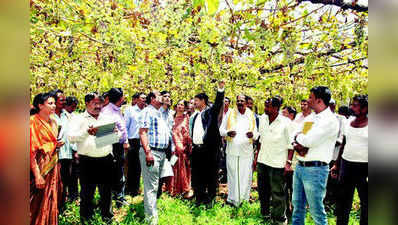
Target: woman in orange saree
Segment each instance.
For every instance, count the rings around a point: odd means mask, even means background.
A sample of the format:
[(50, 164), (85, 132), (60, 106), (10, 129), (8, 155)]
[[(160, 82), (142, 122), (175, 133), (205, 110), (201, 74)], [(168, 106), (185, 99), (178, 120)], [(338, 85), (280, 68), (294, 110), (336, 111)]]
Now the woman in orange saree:
[(61, 197), (62, 186), (60, 178), (57, 149), (64, 144), (57, 141), (58, 129), (57, 123), (51, 116), (55, 110), (55, 100), (49, 93), (35, 95), (33, 103), (34, 107), (31, 111), (30, 122), (30, 171), (31, 176), (30, 205), (30, 225), (54, 225), (58, 224), (58, 208)]

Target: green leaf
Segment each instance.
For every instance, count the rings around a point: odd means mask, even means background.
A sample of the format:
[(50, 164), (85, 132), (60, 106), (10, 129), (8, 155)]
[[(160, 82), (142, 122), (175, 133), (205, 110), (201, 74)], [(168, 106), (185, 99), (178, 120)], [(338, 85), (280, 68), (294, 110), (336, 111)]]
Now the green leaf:
[(259, 6), (264, 6), (264, 5), (267, 0), (257, 0), (257, 1), (256, 5)]
[(209, 15), (213, 15), (217, 12), (219, 5), (219, 0), (207, 0), (207, 4), (208, 12)]
[(193, 7), (196, 8), (198, 6), (203, 6), (204, 4), (204, 0), (193, 0)]

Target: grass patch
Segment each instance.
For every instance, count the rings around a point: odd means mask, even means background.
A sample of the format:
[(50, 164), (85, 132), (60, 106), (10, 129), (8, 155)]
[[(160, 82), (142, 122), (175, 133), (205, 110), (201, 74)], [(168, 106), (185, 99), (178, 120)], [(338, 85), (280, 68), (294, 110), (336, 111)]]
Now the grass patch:
[[(244, 202), (238, 209), (225, 204), (224, 196), (218, 196), (213, 207), (208, 209), (204, 206), (196, 207), (193, 201), (183, 199), (179, 197), (171, 197), (164, 193), (158, 201), (159, 221), (159, 225), (185, 225), (190, 224), (201, 225), (245, 225), (266, 224), (261, 217), (260, 210), (260, 204), (258, 200), (258, 192), (252, 189), (251, 196), (252, 202)], [(144, 215), (143, 194), (133, 198), (126, 196), (127, 200), (131, 205), (116, 209), (115, 204), (113, 201), (114, 218), (112, 224), (123, 224), (134, 225), (145, 224), (144, 219)], [(67, 207), (63, 214), (59, 217), (59, 225), (80, 224), (79, 203), (74, 201), (73, 203), (67, 203)], [(353, 207), (350, 216), (350, 224), (359, 224), (359, 217), (360, 213), (359, 206), (359, 199), (357, 193), (355, 193)], [(96, 209), (94, 218), (89, 225), (101, 225), (106, 223), (102, 220), (98, 209)], [(331, 209), (328, 213), (328, 221), (330, 225), (336, 224), (336, 219)], [(309, 213), (307, 213), (305, 224), (313, 225), (314, 223)], [(98, 202), (99, 196), (97, 191), (94, 201)]]

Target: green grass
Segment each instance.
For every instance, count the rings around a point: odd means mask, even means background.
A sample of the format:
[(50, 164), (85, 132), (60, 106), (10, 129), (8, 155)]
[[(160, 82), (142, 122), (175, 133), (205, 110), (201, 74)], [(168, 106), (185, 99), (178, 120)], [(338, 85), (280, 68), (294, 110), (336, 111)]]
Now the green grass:
[[(260, 214), (260, 205), (258, 199), (258, 192), (252, 189), (251, 198), (255, 200), (250, 203), (245, 201), (240, 208), (235, 208), (228, 205), (224, 205), (224, 200), (221, 196), (217, 196), (216, 202), (212, 208), (206, 210), (205, 206), (196, 207), (193, 201), (186, 200), (176, 197), (173, 198), (164, 193), (158, 201), (159, 219), (159, 225), (166, 225), (198, 224), (209, 225), (244, 225), (264, 224)], [(129, 224), (133, 225), (144, 224), (144, 217), (143, 194), (134, 198), (126, 197), (130, 205), (117, 209), (113, 202), (114, 218), (112, 224)], [(80, 224), (78, 203), (68, 203), (67, 208), (59, 220), (59, 225), (74, 224)], [(359, 202), (358, 195), (355, 194), (353, 206), (350, 217), (350, 225), (359, 224)], [(105, 224), (102, 220), (97, 208), (94, 219), (89, 224), (96, 225)], [(336, 224), (335, 217), (332, 212), (328, 212), (328, 220), (331, 225)], [(307, 213), (306, 224), (314, 224), (309, 213)], [(96, 192), (95, 201), (98, 201), (99, 196)]]

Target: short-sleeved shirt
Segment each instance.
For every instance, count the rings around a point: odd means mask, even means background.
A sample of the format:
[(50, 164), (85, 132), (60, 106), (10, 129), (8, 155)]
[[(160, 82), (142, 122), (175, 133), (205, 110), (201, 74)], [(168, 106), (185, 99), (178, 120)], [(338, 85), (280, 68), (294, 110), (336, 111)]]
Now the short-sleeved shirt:
[(126, 125), (128, 135), (128, 139), (138, 139), (139, 137), (138, 118), (139, 115), (142, 110), (136, 105), (135, 106), (131, 106), (125, 111), (125, 115)]
[(293, 149), (292, 142), (293, 141), (292, 134), (293, 133), (292, 126), (292, 122), (287, 118), (279, 114), (276, 119), (269, 125), (269, 116), (265, 114), (260, 117), (260, 125), (259, 129), (260, 137), (261, 148), (258, 157), (258, 162), (269, 166), (275, 168), (284, 168), (287, 158), (289, 149)]
[(62, 147), (60, 147), (58, 154), (59, 159), (72, 159), (72, 150), (76, 150), (76, 146), (75, 145), (70, 143), (65, 134), (67, 133), (69, 129), (69, 125), (71, 114), (64, 110), (63, 109), (60, 115), (54, 114), (54, 117), (58, 125), (62, 126), (61, 131), (62, 141), (66, 142), (65, 143)]
[(153, 148), (166, 149), (169, 145), (171, 138), (171, 133), (167, 123), (163, 118), (160, 110), (157, 109), (151, 105), (142, 110), (138, 118), (138, 128), (148, 128), (148, 136), (149, 146)]

